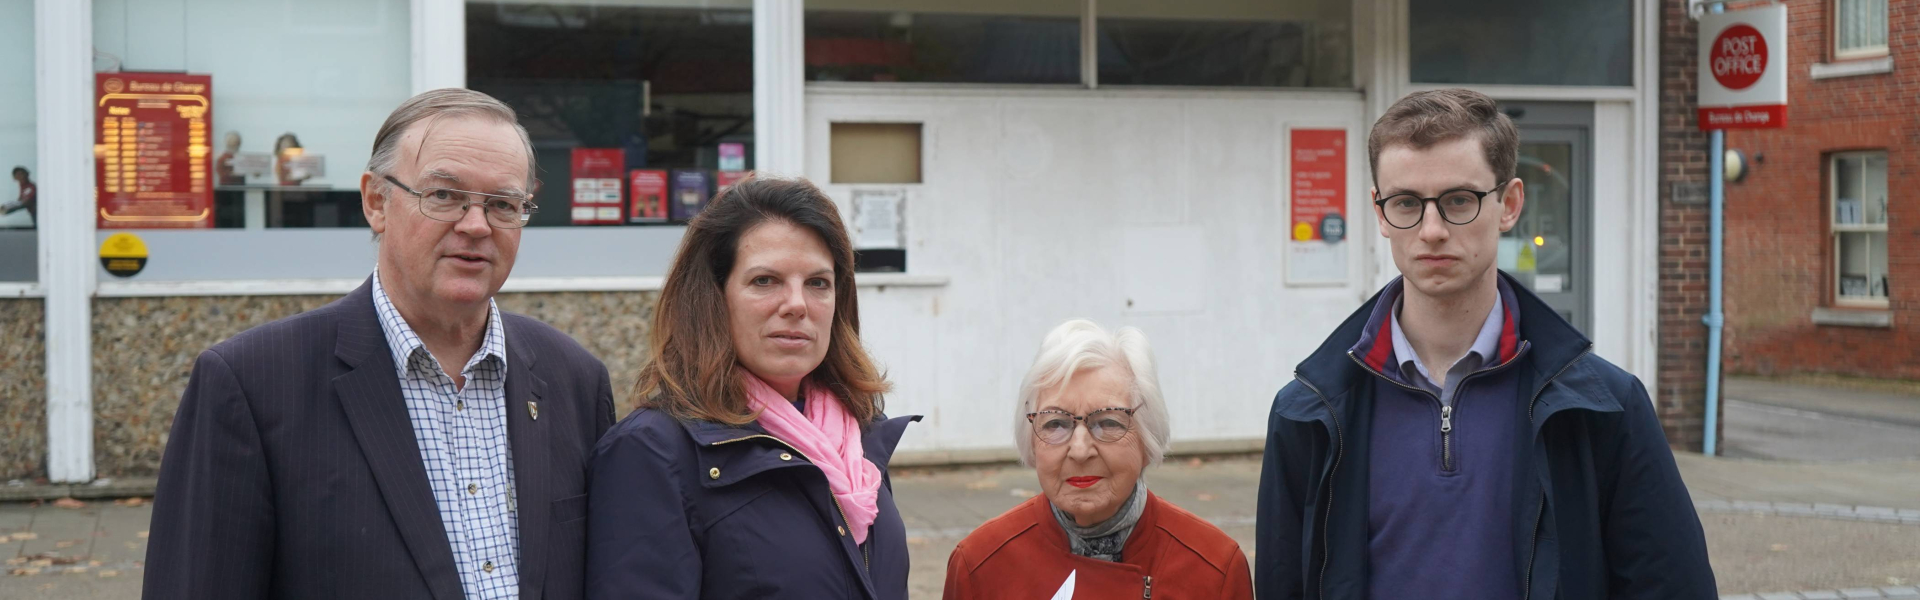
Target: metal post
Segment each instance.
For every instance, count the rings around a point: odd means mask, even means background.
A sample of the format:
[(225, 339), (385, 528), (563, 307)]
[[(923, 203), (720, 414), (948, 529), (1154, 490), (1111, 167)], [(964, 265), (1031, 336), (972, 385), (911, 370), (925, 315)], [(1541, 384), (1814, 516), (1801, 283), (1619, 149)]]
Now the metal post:
[[(1724, 321), (1722, 287), (1723, 263), (1724, 175), (1724, 131), (1715, 130), (1710, 133), (1708, 164), (1709, 168), (1710, 241), (1709, 305), (1708, 312), (1703, 319), (1708, 331), (1703, 453), (1709, 456), (1717, 455), (1717, 433), (1720, 408), (1721, 344)], [(1710, 9), (1717, 14), (1724, 11), (1724, 5), (1716, 3)]]

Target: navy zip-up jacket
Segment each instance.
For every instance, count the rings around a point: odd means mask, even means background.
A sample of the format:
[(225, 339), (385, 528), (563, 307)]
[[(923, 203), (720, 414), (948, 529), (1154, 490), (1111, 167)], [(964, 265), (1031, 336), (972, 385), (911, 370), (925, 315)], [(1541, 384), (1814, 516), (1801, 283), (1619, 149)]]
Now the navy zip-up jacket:
[(704, 421), (681, 421), (655, 409), (641, 407), (602, 436), (591, 460), (587, 513), (586, 598), (591, 599), (906, 600), (909, 559), (904, 524), (894, 502), (886, 467), (906, 426), (919, 416), (878, 419), (863, 431), (864, 454), (883, 472), (876, 516), (865, 545), (855, 545), (823, 473), (802, 453), (771, 435), (756, 422), (738, 428)]
[[(1476, 393), (1461, 410), (1510, 415), (1512, 432), (1506, 447), (1473, 452), (1505, 451), (1512, 473), (1506, 490), (1484, 489), (1481, 494), (1506, 494), (1511, 521), (1503, 536), (1511, 543), (1511, 586), (1526, 599), (1717, 599), (1699, 520), (1643, 386), (1634, 376), (1593, 355), (1590, 342), (1537, 297), (1502, 273), (1519, 339), (1527, 341), (1497, 367), (1511, 371), (1513, 390), (1510, 411), (1476, 407), (1496, 399)], [(1353, 353), (1383, 296), (1376, 295), (1343, 323), (1295, 372), (1295, 380), (1279, 392), (1272, 407), (1259, 494), (1255, 573), (1257, 595), (1262, 599), (1368, 599), (1370, 581), (1393, 581), (1394, 573), (1372, 573), (1373, 451), (1396, 441), (1395, 434), (1377, 429), (1376, 385), (1389, 385), (1366, 357)], [(1445, 546), (1417, 549), (1437, 556), (1462, 548)], [(1403, 440), (1427, 449), (1431, 434)]]

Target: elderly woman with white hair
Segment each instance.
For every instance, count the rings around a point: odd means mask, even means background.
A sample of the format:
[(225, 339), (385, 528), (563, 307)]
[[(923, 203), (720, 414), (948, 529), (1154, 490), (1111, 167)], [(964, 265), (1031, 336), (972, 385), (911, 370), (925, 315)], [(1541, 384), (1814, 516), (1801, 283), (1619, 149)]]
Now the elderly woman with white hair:
[(1031, 597), (1056, 598), (1252, 599), (1248, 561), (1236, 542), (1217, 527), (1149, 492), (1142, 476), (1145, 468), (1161, 461), (1169, 440), (1168, 418), (1147, 339), (1137, 328), (1125, 327), (1112, 334), (1091, 321), (1073, 319), (1049, 332), (1022, 384), (1014, 416), (1014, 436), (1023, 463), (1036, 469), (1042, 494), (985, 523), (964, 539), (950, 556), (945, 589), (946, 599)]

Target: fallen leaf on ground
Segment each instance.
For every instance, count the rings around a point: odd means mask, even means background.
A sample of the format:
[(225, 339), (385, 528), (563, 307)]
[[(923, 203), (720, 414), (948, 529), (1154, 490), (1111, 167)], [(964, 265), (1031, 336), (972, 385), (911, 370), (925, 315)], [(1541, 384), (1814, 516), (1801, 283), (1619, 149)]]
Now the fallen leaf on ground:
[(17, 532), (10, 535), (13, 541), (34, 540), (38, 539), (38, 534), (34, 532)]
[(1200, 501), (1207, 502), (1212, 501), (1216, 499), (1215, 495), (1208, 493), (1196, 493), (1196, 499)]
[(968, 483), (965, 487), (970, 490), (984, 490), (997, 488), (999, 484), (997, 480), (989, 479), (985, 479)]
[(1012, 496), (1019, 498), (1030, 498), (1036, 495), (1036, 492), (1020, 488), (1014, 488), (1009, 491)]
[(25, 567), (23, 568), (17, 568), (10, 571), (10, 575), (21, 576), (37, 575), (41, 572), (41, 568), (33, 567)]
[(83, 574), (88, 571), (91, 567), (83, 566), (74, 566), (67, 569), (66, 574)]
[(71, 547), (77, 544), (78, 542), (74, 540), (68, 540), (56, 542), (56, 547), (62, 549)]
[(104, 578), (116, 577), (118, 575), (118, 571), (114, 570), (103, 570), (98, 572), (98, 576)]
[(1770, 550), (1774, 552), (1780, 552), (1785, 551), (1789, 548), (1788, 544), (1781, 543), (1777, 543), (1770, 546)]
[(918, 546), (925, 545), (929, 543), (928, 539), (924, 537), (909, 537), (907, 541), (909, 545)]
[(1203, 462), (1201, 459), (1196, 457), (1189, 460), (1187, 465), (1190, 467), (1198, 467), (1202, 466)]
[(146, 539), (149, 537), (149, 531), (141, 531), (136, 534), (137, 538)]
[(137, 549), (139, 545), (135, 542), (125, 542), (125, 546), (129, 549)]
[(86, 507), (87, 503), (70, 497), (58, 499), (53, 503), (55, 507), (66, 509), (78, 509)]
[(146, 498), (140, 497), (134, 497), (114, 501), (116, 505), (128, 507), (137, 507), (145, 505), (148, 501)]
[(102, 566), (103, 562), (99, 560), (93, 560), (89, 561), (89, 565), (95, 567)]
[(28, 567), (45, 567), (52, 566), (53, 562), (51, 560), (42, 558), (28, 561)]
[(14, 566), (18, 565), (23, 564), (28, 560), (23, 557), (14, 557), (6, 560), (5, 564), (8, 566)]

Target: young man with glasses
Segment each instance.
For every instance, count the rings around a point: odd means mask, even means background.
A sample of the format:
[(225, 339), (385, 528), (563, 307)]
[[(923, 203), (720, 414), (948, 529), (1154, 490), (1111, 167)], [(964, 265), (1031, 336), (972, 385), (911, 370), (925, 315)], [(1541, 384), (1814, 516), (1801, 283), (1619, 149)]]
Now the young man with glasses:
[(1592, 352), (1592, 342), (1495, 264), (1499, 237), (1517, 223), (1525, 204), (1525, 183), (1516, 177), (1518, 131), (1491, 98), (1465, 89), (1415, 93), (1394, 104), (1375, 124), (1368, 142), (1376, 220), (1401, 274), (1337, 328), (1274, 399), (1260, 485), (1255, 574), (1260, 598), (1582, 599), (1709, 599), (1717, 597), (1701, 527), (1642, 383)]
[(586, 458), (612, 420), (610, 383), (605, 366), (566, 335), (528, 317), (501, 312), (492, 300), (514, 265), (522, 229), (533, 213), (533, 151), (511, 108), (482, 93), (442, 88), (403, 102), (378, 133), (361, 186), (364, 212), (379, 243), (377, 265), (365, 285), (330, 305), (246, 331), (200, 354), (175, 417), (156, 493), (143, 595), (157, 599), (366, 598), (582, 598), (584, 586)]

